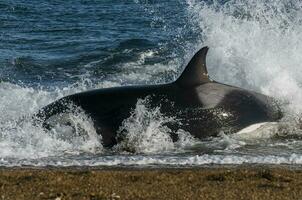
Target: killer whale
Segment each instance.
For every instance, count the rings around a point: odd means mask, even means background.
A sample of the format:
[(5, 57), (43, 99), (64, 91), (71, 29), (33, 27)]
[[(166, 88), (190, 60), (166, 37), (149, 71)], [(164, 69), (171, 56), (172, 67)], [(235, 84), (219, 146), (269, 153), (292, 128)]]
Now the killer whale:
[(166, 124), (171, 130), (171, 136), (173, 140), (177, 140), (176, 131), (181, 129), (188, 132), (196, 138), (203, 138), (211, 136), (217, 136), (222, 130), (226, 133), (235, 132), (255, 123), (276, 121), (282, 118), (282, 112), (274, 99), (265, 95), (255, 92), (232, 86), (216, 82), (209, 77), (206, 64), (206, 56), (208, 51), (208, 47), (203, 47), (191, 59), (178, 79), (174, 82), (159, 85), (131, 86), (97, 89), (78, 93), (64, 97), (42, 108), (36, 113), (35, 118), (43, 122), (44, 127), (49, 128), (48, 120), (53, 116), (62, 114), (70, 111), (70, 104), (80, 107), (92, 120), (97, 133), (101, 135), (104, 147), (112, 147), (118, 142), (119, 138), (117, 132), (124, 120), (128, 118), (135, 107), (139, 99), (148, 98), (148, 103), (150, 107), (155, 107), (159, 106), (162, 114), (173, 117), (178, 120)]

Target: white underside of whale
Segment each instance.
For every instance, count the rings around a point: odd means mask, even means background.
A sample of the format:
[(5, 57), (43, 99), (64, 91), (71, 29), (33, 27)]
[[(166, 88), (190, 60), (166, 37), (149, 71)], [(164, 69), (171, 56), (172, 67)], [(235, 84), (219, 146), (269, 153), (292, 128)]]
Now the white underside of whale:
[(278, 130), (280, 129), (280, 124), (277, 122), (263, 122), (261, 123), (253, 124), (245, 128), (234, 134), (234, 136), (239, 138), (246, 139), (260, 139), (271, 138), (278, 134)]

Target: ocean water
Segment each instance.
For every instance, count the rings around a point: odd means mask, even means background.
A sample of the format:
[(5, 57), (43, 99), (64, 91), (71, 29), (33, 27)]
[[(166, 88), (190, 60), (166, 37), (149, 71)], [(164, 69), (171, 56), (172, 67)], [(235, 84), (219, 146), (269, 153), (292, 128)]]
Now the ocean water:
[[(242, 164), (246, 163), (269, 164), (285, 164), (298, 165), (302, 164), (302, 126), (301, 122), (302, 106), (302, 2), (297, 0), (282, 1), (278, 0), (215, 0), (211, 1), (193, 0), (137, 0), (121, 1), (105, 0), (101, 1), (65, 0), (48, 1), (44, 0), (0, 0), (0, 166), (141, 166), (162, 166), (185, 167), (215, 164)], [(109, 150), (102, 146), (102, 138), (97, 135), (90, 118), (79, 109), (69, 116), (72, 127), (62, 125), (50, 130), (45, 130), (37, 124), (33, 125), (30, 116), (44, 106), (66, 95), (91, 89), (130, 85), (158, 84), (172, 81), (177, 78), (192, 55), (201, 47), (206, 45), (210, 47), (207, 61), (209, 73), (214, 80), (263, 93), (278, 99), (286, 116), (281, 121), (257, 125), (227, 136), (222, 132), (218, 137), (199, 140), (184, 131), (179, 131), (180, 140), (173, 143), (164, 124), (171, 119), (163, 115), (158, 108), (150, 108), (146, 100), (139, 100), (130, 118), (125, 120), (121, 128), (127, 132), (127, 139)]]

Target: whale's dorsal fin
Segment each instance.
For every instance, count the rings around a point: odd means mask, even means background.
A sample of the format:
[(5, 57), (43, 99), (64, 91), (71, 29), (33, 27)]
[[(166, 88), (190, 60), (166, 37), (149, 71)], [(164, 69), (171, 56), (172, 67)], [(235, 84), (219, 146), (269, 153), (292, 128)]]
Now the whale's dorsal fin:
[(198, 51), (193, 57), (188, 64), (181, 75), (176, 81), (176, 83), (182, 86), (193, 86), (198, 85), (212, 81), (209, 78), (207, 69), (206, 64), (206, 56), (209, 48), (208, 47), (204, 47)]

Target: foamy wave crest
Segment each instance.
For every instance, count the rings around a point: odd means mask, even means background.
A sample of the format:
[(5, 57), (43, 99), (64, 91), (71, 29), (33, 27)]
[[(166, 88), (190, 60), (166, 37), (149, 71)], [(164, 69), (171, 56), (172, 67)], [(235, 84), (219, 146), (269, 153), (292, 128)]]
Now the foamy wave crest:
[(210, 3), (193, 0), (187, 0), (189, 13), (192, 17), (192, 23), (198, 26), (202, 31), (201, 33), (202, 43), (212, 47), (209, 56), (209, 71), (213, 78), (219, 81), (247, 88), (253, 89), (289, 102), (289, 107), (290, 112), (301, 113), (302, 109), (301, 103), (302, 97), (301, 81), (302, 71), (300, 70), (302, 66), (302, 37), (301, 33), (302, 29), (302, 2), (297, 0), (285, 1), (278, 0), (276, 1), (250, 0), (252, 1), (236, 0), (232, 0), (228, 1), (222, 5), (215, 1)]
[(23, 87), (10, 83), (4, 82), (0, 82), (0, 103), (1, 101), (0, 108), (0, 123), (5, 123), (21, 116), (31, 114), (38, 110), (42, 106), (40, 105), (45, 105), (51, 102), (55, 97), (50, 93), (46, 91), (40, 90), (36, 90), (32, 88), (28, 87)]
[(160, 111), (160, 107), (153, 108), (149, 108), (149, 99), (147, 98), (145, 99), (139, 99), (137, 103), (136, 107), (129, 118), (123, 121), (123, 123), (119, 131), (119, 136), (123, 139), (117, 147), (119, 149), (123, 149), (131, 152), (144, 153), (162, 152), (170, 150), (174, 148), (173, 142), (170, 136), (171, 131), (165, 124), (175, 119), (167, 117), (162, 115)]
[(133, 111), (130, 117), (123, 121), (123, 123), (119, 130), (119, 137), (123, 139), (116, 147), (116, 149), (128, 151), (138, 153), (159, 153), (170, 152), (178, 148), (180, 149), (185, 147), (189, 144), (192, 145), (196, 140), (188, 133), (184, 131), (180, 130), (177, 132), (178, 136), (178, 141), (174, 143), (171, 137), (172, 130), (168, 128), (167, 123), (173, 122), (178, 119), (171, 117), (164, 116), (160, 111), (160, 106), (151, 109), (149, 102), (151, 97), (146, 97), (148, 98), (138, 100), (136, 107)]
[[(56, 128), (49, 131), (44, 129), (41, 125), (33, 123), (32, 114), (36, 112), (41, 107), (53, 101), (66, 93), (65, 90), (55, 90), (51, 92), (42, 89), (38, 90), (30, 87), (22, 87), (14, 84), (2, 82), (0, 85), (0, 103), (0, 145), (1, 149), (0, 156), (2, 158), (35, 159), (44, 157), (55, 156), (66, 153), (96, 152), (102, 151), (101, 138), (96, 134), (91, 121), (82, 110), (74, 109), (74, 112), (69, 114), (69, 123), (72, 127), (73, 135), (71, 136), (67, 126), (63, 127), (56, 126)], [(63, 135), (67, 136), (64, 138), (61, 136)], [(68, 135), (70, 136), (67, 140)]]
[[(5, 127), (0, 127), (0, 145), (1, 149), (0, 156), (2, 158), (35, 159), (46, 157), (57, 156), (64, 154), (78, 154), (84, 152), (89, 152), (94, 153), (100, 150), (102, 146), (99, 140), (96, 140), (96, 136), (90, 134), (84, 138), (83, 135), (75, 136), (69, 138), (65, 137), (60, 137), (58, 133), (53, 130), (51, 131), (47, 131), (39, 126), (34, 126), (30, 120), (25, 120), (21, 122), (14, 122), (14, 121), (7, 123)], [(86, 121), (82, 126), (83, 129), (87, 128)], [(64, 134), (68, 134), (68, 132), (64, 132)], [(67, 130), (62, 128), (62, 131)]]
[(50, 131), (50, 135), (56, 139), (67, 143), (66, 147), (70, 148), (70, 150), (79, 150), (87, 152), (91, 152), (93, 153), (102, 151), (103, 149), (101, 142), (102, 138), (101, 135), (98, 135), (93, 125), (93, 122), (90, 117), (86, 115), (84, 111), (80, 108), (70, 104), (69, 112), (63, 113), (53, 116), (49, 120), (48, 124), (52, 127)]

